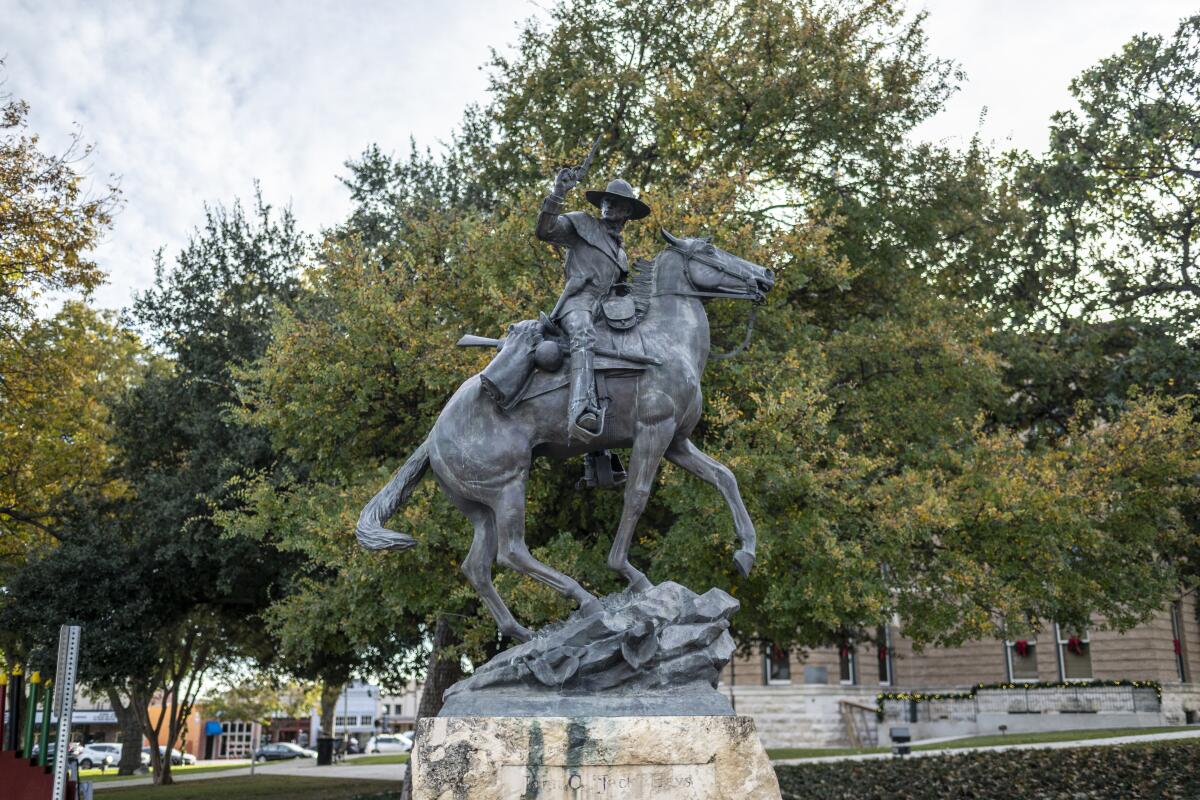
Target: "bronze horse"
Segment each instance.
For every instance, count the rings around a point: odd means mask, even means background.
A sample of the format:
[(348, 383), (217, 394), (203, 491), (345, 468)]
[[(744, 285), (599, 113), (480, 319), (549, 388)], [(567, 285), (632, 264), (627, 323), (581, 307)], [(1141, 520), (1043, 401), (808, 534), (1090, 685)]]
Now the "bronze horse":
[[(731, 470), (699, 450), (688, 438), (702, 414), (701, 378), (710, 350), (710, 331), (703, 301), (713, 298), (743, 299), (761, 303), (775, 282), (771, 271), (713, 246), (710, 238), (676, 238), (662, 231), (668, 246), (656, 256), (652, 267), (634, 281), (647, 310), (640, 324), (646, 350), (660, 361), (631, 376), (609, 379), (610, 412), (600, 437), (586, 444), (568, 439), (563, 424), (568, 396), (566, 387), (527, 400), (504, 412), (482, 390), (478, 374), (465, 381), (446, 404), (426, 439), (363, 510), (355, 531), (361, 544), (368, 549), (408, 549), (416, 544), (414, 537), (384, 527), (430, 467), (449, 500), (474, 524), (474, 540), (461, 568), (505, 634), (524, 642), (533, 634), (517, 622), (493, 586), (491, 572), (494, 561), (539, 580), (578, 602), (584, 611), (599, 610), (599, 601), (574, 579), (534, 559), (525, 542), (525, 496), (533, 456), (564, 459), (598, 449), (631, 448), (622, 515), (608, 559), (609, 567), (623, 575), (636, 592), (650, 587), (650, 581), (627, 559), (636, 524), (646, 505), (661, 457), (718, 488), (729, 505), (740, 545), (733, 558), (741, 574), (748, 574), (755, 561), (756, 534)], [(512, 328), (508, 338), (530, 336), (530, 325)]]

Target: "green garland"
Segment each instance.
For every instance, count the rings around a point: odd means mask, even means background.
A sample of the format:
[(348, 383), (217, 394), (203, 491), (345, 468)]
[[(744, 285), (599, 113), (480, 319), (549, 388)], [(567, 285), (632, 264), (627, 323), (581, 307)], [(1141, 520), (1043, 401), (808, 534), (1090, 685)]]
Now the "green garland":
[(878, 694), (876, 712), (879, 719), (884, 717), (884, 701), (897, 700), (921, 702), (947, 700), (973, 700), (980, 690), (1050, 689), (1112, 687), (1154, 688), (1160, 705), (1162, 700), (1162, 686), (1159, 682), (1151, 680), (1134, 680), (1119, 679), (1111, 680), (1068, 681), (1016, 683), (1012, 682), (989, 684), (981, 683), (964, 692), (883, 692)]

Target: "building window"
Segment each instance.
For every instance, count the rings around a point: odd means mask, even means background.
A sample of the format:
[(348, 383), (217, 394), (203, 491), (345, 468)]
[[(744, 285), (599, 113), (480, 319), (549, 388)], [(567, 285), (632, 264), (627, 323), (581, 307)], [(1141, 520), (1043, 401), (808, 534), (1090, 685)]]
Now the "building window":
[(892, 642), (890, 634), (890, 626), (882, 625), (877, 628), (876, 638), (877, 644), (877, 653), (880, 685), (891, 685), (893, 681), (893, 663)]
[(346, 727), (346, 716), (335, 716), (334, 727)]
[(1090, 652), (1090, 641), (1087, 631), (1066, 631), (1056, 624), (1056, 631), (1058, 643), (1058, 653), (1059, 667), (1061, 679), (1065, 681), (1082, 680), (1091, 680), (1093, 676)]
[(1037, 644), (1036, 639), (1020, 639), (1006, 641), (1006, 665), (1009, 682), (1036, 682), (1039, 678), (1037, 659)]
[(764, 657), (764, 678), (766, 684), (787, 684), (791, 683), (790, 672), (790, 653), (774, 644), (770, 644)]
[(373, 723), (373, 719), (372, 715), (362, 715), (359, 720), (359, 724), (362, 726), (371, 726)]
[(857, 683), (857, 674), (856, 655), (853, 642), (845, 641), (839, 648), (839, 675), (840, 683), (848, 685), (853, 685)]
[(1183, 634), (1181, 601), (1177, 601), (1171, 604), (1171, 617), (1173, 637), (1173, 649), (1175, 657), (1178, 675), (1181, 682), (1189, 682), (1190, 676), (1185, 651), (1185, 644)]
[(219, 756), (223, 758), (237, 758), (248, 757), (253, 750), (252, 731), (251, 723), (237, 721), (233, 722), (221, 722), (221, 731)]

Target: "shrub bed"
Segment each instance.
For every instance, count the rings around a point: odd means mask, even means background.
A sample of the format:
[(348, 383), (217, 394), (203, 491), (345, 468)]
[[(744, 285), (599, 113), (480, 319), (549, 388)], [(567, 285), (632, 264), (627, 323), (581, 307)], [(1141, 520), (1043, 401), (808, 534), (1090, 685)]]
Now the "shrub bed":
[(1193, 800), (1200, 797), (1200, 743), (1162, 743), (1129, 746), (980, 752), (928, 757), (778, 766), (776, 770), (784, 800), (951, 800), (1019, 798), (1023, 800)]

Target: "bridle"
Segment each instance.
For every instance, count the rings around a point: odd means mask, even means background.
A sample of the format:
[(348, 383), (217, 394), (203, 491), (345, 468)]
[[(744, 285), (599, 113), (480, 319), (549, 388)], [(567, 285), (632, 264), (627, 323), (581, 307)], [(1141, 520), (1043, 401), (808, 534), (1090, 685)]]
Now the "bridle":
[[(680, 254), (684, 257), (683, 273), (691, 289), (656, 291), (653, 296), (673, 295), (720, 299), (750, 300), (753, 304), (748, 314), (746, 331), (742, 341), (735, 349), (724, 353), (709, 354), (709, 360), (726, 360), (738, 355), (747, 348), (751, 340), (758, 307), (766, 298), (758, 288), (753, 275), (733, 271), (724, 264), (704, 257), (696, 251), (696, 247), (684, 248), (672, 243), (666, 248)], [(693, 259), (727, 276), (741, 281), (746, 285), (743, 292), (716, 292), (697, 289), (689, 271), (688, 266)]]

